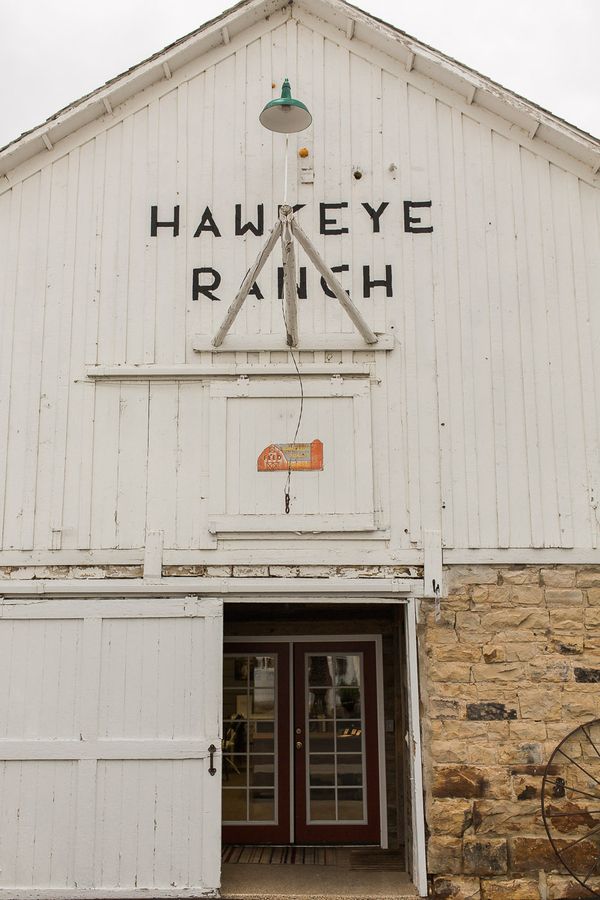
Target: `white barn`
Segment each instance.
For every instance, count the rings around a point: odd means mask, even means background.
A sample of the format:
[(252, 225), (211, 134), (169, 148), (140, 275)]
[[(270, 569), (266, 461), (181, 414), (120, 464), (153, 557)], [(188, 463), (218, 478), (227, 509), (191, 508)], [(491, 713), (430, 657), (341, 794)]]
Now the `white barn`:
[[(340, 0), (247, 0), (63, 110), (0, 152), (0, 898), (217, 897), (234, 897), (241, 864), (235, 847), (346, 847), (360, 881), (360, 845), (381, 849), (381, 861), (402, 859), (394, 895), (469, 898), (579, 898), (579, 888), (554, 854), (540, 816), (543, 769), (555, 745), (580, 723), (600, 716), (600, 551), (600, 142), (439, 52)], [(289, 350), (282, 310), (285, 277), (276, 247), (220, 347), (213, 338), (277, 216), (283, 197), (284, 138), (263, 128), (257, 116), (287, 78), (313, 115), (312, 126), (290, 138), (289, 200), (301, 225), (378, 340), (367, 344), (302, 249), (297, 253), (298, 346)], [(578, 878), (599, 848), (586, 836), (568, 869)]]

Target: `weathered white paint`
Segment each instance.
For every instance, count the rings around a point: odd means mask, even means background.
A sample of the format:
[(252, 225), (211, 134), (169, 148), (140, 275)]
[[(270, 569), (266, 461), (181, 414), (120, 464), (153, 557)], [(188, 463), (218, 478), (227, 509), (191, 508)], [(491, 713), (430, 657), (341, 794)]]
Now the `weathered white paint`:
[[(256, 203), (265, 203), (265, 225), (276, 218), (282, 142), (260, 127), (256, 113), (285, 73), (314, 113), (314, 125), (291, 145), (309, 147), (314, 181), (292, 184), (290, 200), (306, 203), (298, 218), (329, 265), (350, 264), (340, 277), (374, 333), (395, 336), (392, 351), (359, 351), (351, 324), (307, 265), (309, 300), (299, 300), (300, 362), (307, 366), (368, 365), (375, 378), (371, 388), (374, 532), (363, 532), (353, 550), (366, 553), (374, 538), (382, 543), (381, 557), (421, 558), (424, 531), (441, 531), (444, 548), (466, 558), (470, 553), (570, 549), (578, 559), (598, 548), (600, 472), (600, 361), (594, 349), (600, 339), (600, 313), (593, 301), (600, 287), (600, 203), (590, 168), (547, 142), (549, 123), (542, 115), (534, 140), (530, 112), (514, 105), (517, 128), (484, 80), (464, 85), (450, 63), (436, 69), (421, 46), (399, 42), (399, 59), (390, 54), (389, 37), (359, 14), (351, 40), (346, 35), (347, 18), (318, 18), (312, 0), (239, 29), (228, 20), (229, 42), (198, 46), (142, 94), (110, 98), (111, 108), (76, 132), (52, 135), (52, 147), (11, 172), (11, 188), (0, 195), (0, 475), (2, 510), (0, 553), (88, 552), (95, 562), (117, 551), (141, 558), (148, 531), (164, 531), (165, 561), (215, 552), (213, 504), (209, 387), (201, 373), (226, 364), (236, 374), (283, 365), (291, 397), (296, 395), (291, 360), (281, 344), (283, 330), (274, 263), (259, 279), (265, 300), (250, 296), (217, 358), (207, 346), (264, 237), (233, 235), (235, 203), (242, 203), (242, 217), (256, 219)], [(240, 531), (220, 531), (219, 550), (248, 561), (252, 554), (285, 549), (280, 537), (240, 541)], [(206, 264), (220, 270), (222, 303), (191, 299), (191, 268)], [(431, 198), (432, 235), (404, 233), (402, 203)], [(318, 234), (320, 200), (350, 203), (340, 214), (349, 233), (325, 238)], [(181, 205), (181, 236), (148, 236), (151, 203), (167, 218), (176, 201)], [(381, 278), (386, 262), (394, 266), (394, 297), (377, 287), (369, 300), (362, 300), (362, 265)], [(317, 561), (340, 548), (290, 533), (287, 545)], [(208, 204), (223, 235), (191, 236)], [(361, 204), (389, 201), (377, 235)], [(319, 335), (321, 342), (303, 352), (302, 335)], [(197, 382), (180, 371), (200, 365)], [(476, 83), (478, 97), (465, 102)], [(339, 514), (322, 506), (317, 514)]]
[(189, 596), (182, 598), (130, 599), (21, 599), (3, 604), (0, 619), (0, 898), (150, 896), (216, 896), (220, 878), (220, 759), (216, 759), (217, 776), (208, 776), (208, 745), (220, 746), (222, 601)]

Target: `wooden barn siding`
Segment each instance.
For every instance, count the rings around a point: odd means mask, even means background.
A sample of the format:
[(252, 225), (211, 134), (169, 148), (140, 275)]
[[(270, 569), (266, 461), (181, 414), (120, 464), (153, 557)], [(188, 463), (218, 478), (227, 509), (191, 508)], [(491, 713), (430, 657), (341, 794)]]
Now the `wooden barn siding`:
[[(146, 528), (165, 530), (167, 547), (195, 547), (206, 537), (206, 396), (201, 384), (86, 384), (85, 364), (210, 362), (191, 350), (191, 335), (213, 333), (227, 303), (191, 302), (191, 267), (211, 264), (223, 274), (218, 295), (230, 299), (264, 238), (232, 238), (235, 202), (252, 218), (258, 202), (265, 203), (265, 227), (269, 227), (281, 189), (280, 147), (259, 124), (256, 112), (285, 73), (314, 113), (314, 129), (290, 140), (293, 168), (297, 146), (308, 145), (315, 168), (314, 185), (291, 183), (291, 199), (309, 203), (299, 217), (331, 264), (351, 263), (342, 280), (360, 299), (363, 263), (379, 278), (386, 262), (394, 265), (394, 300), (386, 300), (382, 288), (358, 303), (375, 330), (395, 328), (400, 348), (376, 364), (384, 385), (374, 389), (375, 422), (388, 413), (391, 472), (374, 472), (395, 548), (421, 545), (421, 530), (441, 525), (446, 547), (596, 547), (598, 536), (600, 357), (594, 351), (600, 337), (599, 191), (508, 137), (505, 123), (494, 129), (460, 100), (451, 106), (424, 77), (369, 61), (369, 48), (331, 40), (293, 19), (201, 70), (124, 118), (0, 196), (0, 267), (2, 296), (0, 342), (0, 488), (4, 493), (1, 545), (3, 549), (137, 547), (144, 545)], [(309, 300), (300, 302), (300, 333), (353, 330), (336, 302), (324, 297), (309, 267)], [(280, 302), (248, 298), (233, 333), (281, 332)], [(406, 235), (402, 223), (402, 201), (432, 199), (433, 235)], [(342, 213), (351, 232), (335, 238), (318, 237), (320, 201), (348, 200), (351, 209)], [(149, 238), (149, 206), (156, 202), (164, 219), (177, 201), (181, 204), (181, 236)], [(191, 238), (206, 205), (210, 207), (224, 237)], [(360, 203), (390, 201), (377, 236)], [(277, 292), (274, 264), (258, 279), (266, 298)], [(351, 177), (354, 165), (364, 170), (362, 180)], [(246, 362), (246, 353), (223, 358)]]

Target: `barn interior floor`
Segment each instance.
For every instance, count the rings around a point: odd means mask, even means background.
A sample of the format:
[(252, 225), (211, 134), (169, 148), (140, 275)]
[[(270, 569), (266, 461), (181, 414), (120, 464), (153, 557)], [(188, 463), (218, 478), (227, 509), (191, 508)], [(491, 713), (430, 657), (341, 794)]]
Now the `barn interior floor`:
[(353, 870), (336, 866), (316, 865), (271, 865), (229, 863), (222, 866), (221, 900), (304, 900), (383, 900), (414, 900), (418, 895), (407, 874), (402, 872), (378, 870)]

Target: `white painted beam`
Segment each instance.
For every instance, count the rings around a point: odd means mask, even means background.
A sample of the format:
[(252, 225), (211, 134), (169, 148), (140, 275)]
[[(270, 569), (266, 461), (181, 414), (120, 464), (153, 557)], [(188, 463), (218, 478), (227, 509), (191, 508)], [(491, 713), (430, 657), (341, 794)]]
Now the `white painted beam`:
[[(13, 580), (0, 583), (1, 593), (5, 598), (20, 596), (45, 597), (78, 596), (167, 597), (193, 594), (207, 596), (256, 594), (261, 595), (294, 595), (303, 596), (309, 594), (328, 596), (332, 594), (389, 595), (403, 595), (422, 596), (423, 584), (422, 579), (392, 578), (346, 578), (333, 576), (326, 578), (265, 578), (228, 577), (222, 578), (182, 577), (155, 579), (65, 579)], [(0, 602), (0, 618), (10, 617), (11, 603), (5, 599)], [(25, 611), (21, 603), (19, 615)]]

